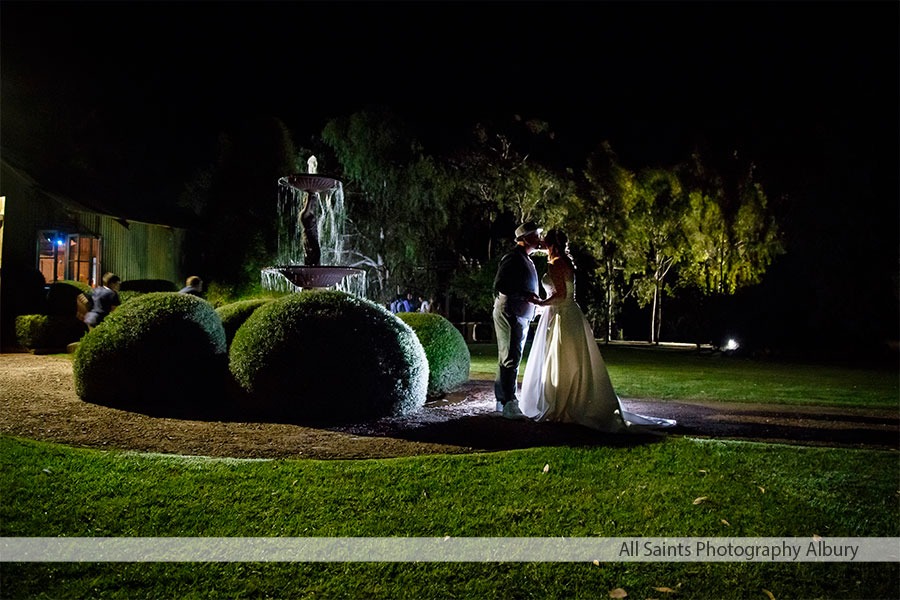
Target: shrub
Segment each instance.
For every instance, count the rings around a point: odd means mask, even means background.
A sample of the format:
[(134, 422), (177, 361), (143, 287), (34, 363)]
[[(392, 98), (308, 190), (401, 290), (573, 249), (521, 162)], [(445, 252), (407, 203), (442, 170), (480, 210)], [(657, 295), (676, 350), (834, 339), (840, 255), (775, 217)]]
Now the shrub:
[(248, 395), (247, 400), (270, 415), (313, 421), (348, 422), (410, 412), (422, 406), (426, 398), (428, 371), (426, 354), (411, 328), (383, 308), (369, 301), (339, 291), (307, 291), (289, 295), (259, 307), (237, 331), (230, 349), (230, 369), (237, 383)]
[(220, 320), (211, 306), (200, 298), (189, 295), (157, 291), (134, 298), (114, 311), (84, 337), (75, 354), (73, 366), (77, 394), (84, 400), (112, 406), (133, 408), (147, 412), (189, 412), (201, 407), (206, 398), (216, 401), (221, 398), (221, 385), (224, 379), (226, 354), (225, 335)]
[(121, 305), (128, 301), (134, 298), (144, 295), (145, 293), (134, 290), (122, 291), (120, 290), (118, 293)]
[(12, 266), (5, 264), (0, 269), (0, 286), (3, 290), (0, 294), (0, 346), (11, 346), (16, 344), (16, 316), (26, 314), (44, 314), (46, 310), (46, 294), (44, 277), (38, 269), (19, 266)]
[(462, 335), (448, 320), (439, 314), (425, 313), (400, 313), (396, 315), (413, 329), (424, 349), (428, 361), (429, 373), (428, 396), (441, 396), (468, 380), (470, 365), (470, 353)]
[(78, 310), (77, 299), (80, 294), (84, 294), (90, 299), (92, 292), (92, 288), (86, 284), (76, 281), (60, 281), (50, 284), (47, 296), (47, 314), (57, 316), (75, 316)]
[(144, 293), (161, 292), (176, 292), (180, 289), (171, 281), (160, 279), (139, 279), (135, 280), (122, 281), (120, 284), (120, 291), (132, 291)]
[(226, 337), (226, 344), (230, 346), (235, 334), (240, 327), (253, 313), (259, 307), (273, 300), (271, 299), (251, 299), (224, 305), (215, 309), (222, 322)]
[(216, 308), (246, 300), (257, 299), (270, 299), (283, 296), (284, 293), (276, 291), (263, 289), (260, 281), (239, 285), (227, 285), (217, 281), (212, 281), (204, 284), (204, 298)]
[(70, 343), (78, 341), (87, 332), (87, 328), (83, 323), (73, 316), (39, 315), (32, 314), (15, 317), (16, 339), (19, 345), (32, 350), (62, 350)]

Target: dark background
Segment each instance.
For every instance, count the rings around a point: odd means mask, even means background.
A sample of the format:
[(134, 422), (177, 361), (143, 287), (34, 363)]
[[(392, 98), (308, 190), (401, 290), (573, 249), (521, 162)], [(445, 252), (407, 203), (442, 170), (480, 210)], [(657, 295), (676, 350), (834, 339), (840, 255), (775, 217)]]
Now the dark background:
[(540, 2), (265, 3), (261, 2), (46, 3), (5, 1), (0, 5), (1, 149), (55, 191), (134, 211), (163, 211), (195, 170), (207, 163), (218, 132), (258, 115), (282, 118), (301, 147), (318, 134), (327, 120), (375, 104), (386, 104), (420, 125), (426, 148), (449, 146), (476, 120), (519, 114), (548, 121), (557, 133), (560, 165), (581, 169), (586, 153), (605, 138), (629, 168), (670, 164), (685, 159), (698, 144), (725, 157), (736, 151), (753, 162), (783, 226), (788, 253), (774, 265), (759, 295), (770, 300), (750, 317), (777, 323), (777, 329), (836, 343), (846, 340), (869, 344), (898, 339), (898, 103), (899, 5), (895, 2), (592, 3)]

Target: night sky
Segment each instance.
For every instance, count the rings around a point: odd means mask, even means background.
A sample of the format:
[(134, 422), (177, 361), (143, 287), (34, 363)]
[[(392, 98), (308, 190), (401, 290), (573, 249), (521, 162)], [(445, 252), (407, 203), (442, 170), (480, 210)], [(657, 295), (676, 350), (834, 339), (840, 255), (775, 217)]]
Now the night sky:
[[(757, 174), (778, 206), (794, 249), (791, 272), (814, 271), (810, 286), (841, 277), (850, 278), (826, 294), (888, 294), (888, 315), (897, 297), (899, 81), (898, 2), (543, 3), (330, 2), (324, 3), (205, 2), (23, 3), (4, 1), (0, 7), (2, 152), (29, 166), (40, 180), (55, 182), (53, 165), (83, 159), (107, 182), (97, 194), (149, 196), (178, 193), (184, 179), (203, 164), (217, 133), (254, 115), (277, 116), (287, 124), (301, 147), (330, 119), (373, 104), (386, 104), (423, 126), (423, 137), (437, 146), (479, 119), (515, 114), (547, 120), (556, 130), (561, 162), (580, 170), (587, 152), (606, 138), (629, 168), (669, 164), (686, 158), (697, 143), (720, 153), (738, 152), (757, 163)], [(859, 287), (867, 277), (881, 283)]]

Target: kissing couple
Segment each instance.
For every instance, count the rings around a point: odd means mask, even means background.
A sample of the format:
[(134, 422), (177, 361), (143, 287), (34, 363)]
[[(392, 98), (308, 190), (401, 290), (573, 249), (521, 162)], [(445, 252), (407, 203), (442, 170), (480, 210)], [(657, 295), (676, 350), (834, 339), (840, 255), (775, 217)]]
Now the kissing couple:
[[(575, 264), (569, 252), (567, 235), (559, 229), (552, 229), (542, 238), (542, 230), (533, 221), (519, 226), (515, 231), (516, 247), (501, 259), (494, 282), (495, 298), (493, 316), (498, 348), (499, 371), (494, 387), (498, 409), (505, 418), (577, 423), (602, 432), (617, 433), (675, 426), (674, 420), (642, 416), (624, 410), (614, 390), (590, 325), (575, 300)], [(517, 395), (517, 376), (530, 324), (538, 307), (542, 307), (541, 315), (525, 370), (520, 399)], [(547, 296), (542, 300), (538, 294), (538, 276), (530, 254), (539, 248), (548, 252), (548, 272), (540, 279)]]

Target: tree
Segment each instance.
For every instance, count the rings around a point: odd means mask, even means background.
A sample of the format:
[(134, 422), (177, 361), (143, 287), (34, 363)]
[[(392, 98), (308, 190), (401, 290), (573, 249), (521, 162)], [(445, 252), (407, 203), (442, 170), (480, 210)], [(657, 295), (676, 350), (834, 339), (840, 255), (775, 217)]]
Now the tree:
[(457, 194), (451, 208), (451, 231), (456, 231), (457, 269), (451, 280), (452, 292), (464, 302), (485, 307), (490, 307), (493, 279), (501, 252), (496, 251), (497, 242), (508, 245), (516, 225), (529, 220), (540, 221), (546, 228), (564, 222), (573, 191), (571, 179), (541, 164), (535, 157), (548, 151), (555, 135), (545, 121), (515, 116), (512, 120), (495, 123), (479, 123), (473, 129), (469, 144), (448, 161), (456, 181)]
[(706, 165), (698, 153), (694, 153), (689, 163), (680, 169), (688, 187), (689, 207), (685, 220), (685, 230), (690, 249), (690, 258), (681, 269), (680, 277), (686, 284), (694, 286), (705, 296), (720, 299), (734, 294), (740, 289), (759, 283), (775, 256), (784, 252), (777, 223), (769, 209), (767, 196), (762, 186), (754, 177), (755, 165), (741, 163), (736, 154), (720, 171)]
[(206, 279), (229, 287), (244, 288), (256, 285), (260, 282), (260, 269), (270, 264), (276, 250), (277, 198), (278, 178), (296, 172), (296, 153), (289, 131), (278, 118), (258, 118), (243, 123), (219, 136), (217, 154), (210, 167), (198, 171), (186, 185), (180, 199), (181, 206), (189, 209), (200, 218), (201, 226), (199, 234), (193, 241), (194, 245), (189, 251), (201, 259), (195, 263)]
[(672, 170), (649, 168), (641, 171), (637, 178), (635, 202), (625, 233), (626, 275), (632, 278), (636, 298), (641, 306), (651, 305), (650, 341), (658, 344), (662, 320), (662, 307), (667, 277), (674, 266), (686, 256), (688, 250), (684, 233), (684, 223), (686, 196), (678, 176)]
[(690, 207), (686, 221), (688, 237), (692, 247), (692, 261), (688, 268), (683, 270), (682, 276), (708, 294), (732, 294), (739, 288), (759, 282), (774, 257), (783, 251), (776, 222), (768, 210), (768, 200), (762, 186), (753, 179), (754, 164), (747, 167), (742, 176), (731, 184), (701, 164), (699, 156), (695, 155), (693, 165), (689, 172), (693, 179), (689, 193)]
[(435, 254), (435, 248), (448, 221), (447, 205), (453, 190), (453, 180), (447, 175), (443, 166), (425, 152), (409, 126), (388, 110), (377, 108), (362, 111), (330, 121), (322, 131), (322, 139), (334, 153), (341, 166), (351, 233), (352, 266), (365, 268), (369, 273), (368, 283), (371, 297), (381, 296), (384, 301), (400, 289), (415, 286), (429, 286), (427, 266)]
[(604, 142), (588, 156), (584, 175), (589, 187), (584, 195), (590, 199), (580, 204), (573, 212), (581, 218), (574, 220), (573, 237), (598, 263), (597, 274), (602, 278), (603, 296), (601, 315), (605, 338), (608, 342), (613, 336), (613, 325), (616, 308), (624, 294), (620, 275), (624, 269), (624, 248), (630, 215), (635, 205), (637, 194), (635, 175), (620, 165), (616, 156), (608, 142)]

